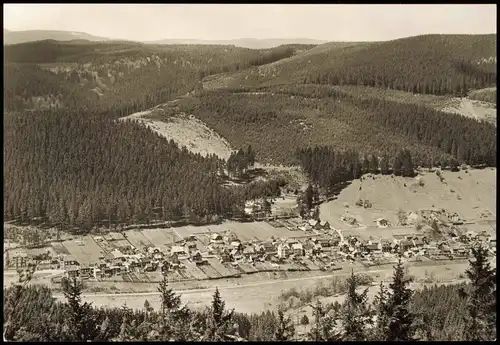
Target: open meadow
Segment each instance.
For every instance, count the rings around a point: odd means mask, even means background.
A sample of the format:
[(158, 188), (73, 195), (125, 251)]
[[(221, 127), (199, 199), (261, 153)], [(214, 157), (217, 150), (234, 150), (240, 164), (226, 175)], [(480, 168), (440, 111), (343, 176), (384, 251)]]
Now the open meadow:
[[(395, 227), (398, 223), (398, 211), (411, 212), (417, 212), (423, 209), (445, 209), (451, 213), (456, 213), (467, 222), (472, 222), (496, 218), (496, 169), (488, 168), (486, 169), (470, 169), (466, 171), (452, 172), (446, 171), (442, 172), (443, 183), (435, 173), (429, 172), (420, 173), (416, 178), (408, 178), (376, 175), (372, 177), (364, 176), (363, 180), (355, 180), (339, 194), (337, 198), (320, 206), (320, 216), (322, 220), (326, 220), (334, 227), (342, 229), (350, 227), (340, 220), (342, 216), (355, 217), (360, 226), (376, 226), (376, 219), (383, 218)], [(365, 208), (354, 205), (359, 199), (367, 200), (372, 204), (372, 208)], [(484, 214), (490, 215), (485, 219)]]

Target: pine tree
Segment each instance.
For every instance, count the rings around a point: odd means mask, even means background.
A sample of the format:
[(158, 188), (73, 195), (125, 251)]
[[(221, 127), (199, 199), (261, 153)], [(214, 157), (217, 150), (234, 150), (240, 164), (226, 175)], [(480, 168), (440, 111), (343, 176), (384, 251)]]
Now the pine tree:
[(66, 299), (66, 313), (67, 311), (66, 325), (69, 332), (68, 337), (74, 341), (86, 341), (95, 339), (99, 335), (99, 330), (97, 326), (94, 313), (90, 304), (86, 302), (84, 303), (81, 302), (81, 296), (83, 285), (76, 277), (72, 279), (63, 279), (62, 284), (63, 292)]
[(210, 341), (218, 341), (223, 340), (225, 335), (226, 335), (234, 313), (234, 309), (229, 312), (225, 311), (225, 302), (221, 299), (219, 291), (217, 287), (213, 297), (212, 304), (208, 311), (208, 318), (207, 322), (208, 324), (207, 331), (205, 336), (205, 340)]
[(367, 295), (368, 289), (365, 289), (363, 292), (359, 293), (355, 290), (359, 287), (358, 279), (355, 275), (352, 269), (351, 275), (347, 280), (347, 294), (346, 299), (342, 307), (342, 312), (343, 340), (351, 341), (352, 340), (360, 341), (367, 340), (367, 326), (372, 325), (372, 311), (368, 301)]
[(466, 275), (471, 282), (472, 290), (469, 294), (462, 288), (461, 293), (461, 297), (466, 301), (467, 305), (468, 314), (465, 318), (466, 327), (465, 334), (466, 341), (490, 341), (496, 339), (496, 269), (492, 268), (487, 256), (487, 249), (482, 247), (472, 248), (473, 260), (469, 261), (469, 267), (466, 271)]
[(403, 177), (413, 177), (415, 173), (414, 170), (414, 166), (412, 161), (411, 154), (408, 150), (403, 150), (400, 155), (402, 163), (402, 166), (401, 173)]
[(400, 153), (396, 155), (394, 159), (392, 168), (393, 170), (393, 174), (396, 176), (400, 176), (402, 175), (403, 167), (403, 163), (401, 153)]
[(313, 205), (313, 188), (311, 184), (310, 183), (305, 191), (305, 193), (304, 198), (306, 207), (308, 211), (312, 209)]
[(380, 171), (382, 175), (388, 175), (389, 173), (389, 162), (387, 156), (383, 156), (380, 163)]
[(373, 340), (377, 340), (381, 341), (385, 340), (385, 337), (388, 332), (387, 328), (389, 319), (388, 302), (389, 295), (388, 290), (384, 287), (383, 282), (380, 282), (380, 288), (379, 293), (375, 296), (373, 304), (376, 315), (376, 325), (373, 331)]
[(369, 171), (373, 174), (377, 174), (379, 171), (379, 164), (378, 159), (376, 155), (372, 155), (370, 161), (369, 167)]
[(352, 178), (355, 179), (359, 179), (362, 175), (362, 168), (358, 158), (356, 158), (358, 157), (354, 158), (352, 166)]
[(388, 321), (387, 332), (385, 336), (386, 341), (409, 341), (414, 338), (415, 330), (413, 324), (414, 316), (410, 309), (410, 305), (413, 293), (413, 291), (407, 287), (411, 280), (406, 277), (402, 261), (400, 256), (397, 264), (394, 268), (394, 272), (393, 279), (389, 287), (390, 289), (387, 307), (389, 319)]
[(158, 292), (160, 292), (161, 306), (161, 314), (160, 335), (162, 339), (177, 339), (188, 335), (181, 332), (181, 326), (185, 325), (190, 322), (190, 316), (189, 311), (185, 306), (181, 307), (182, 302), (180, 296), (175, 293), (171, 288), (168, 288), (167, 278), (164, 276), (158, 287)]
[(279, 309), (278, 312), (278, 324), (275, 331), (274, 336), (274, 340), (277, 341), (284, 341), (291, 340), (295, 334), (295, 330), (292, 322), (290, 318), (291, 317), (286, 317), (281, 309)]
[(369, 172), (370, 172), (370, 158), (369, 160), (368, 155), (365, 155), (362, 162), (362, 173), (365, 174)]
[(313, 315), (315, 319), (313, 326), (308, 336), (314, 341), (337, 341), (341, 340), (341, 335), (337, 328), (337, 316), (332, 313), (328, 313), (322, 305), (319, 299), (313, 307)]

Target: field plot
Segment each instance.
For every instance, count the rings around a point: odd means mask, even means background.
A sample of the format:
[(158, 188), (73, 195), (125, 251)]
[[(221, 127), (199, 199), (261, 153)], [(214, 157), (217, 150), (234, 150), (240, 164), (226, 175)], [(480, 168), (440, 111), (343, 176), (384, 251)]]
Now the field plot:
[(115, 248), (112, 244), (112, 241), (111, 243), (105, 240), (101, 240), (103, 241), (96, 242), (96, 243), (102, 250), (105, 254), (103, 256), (111, 258), (114, 256), (110, 253), (115, 250)]
[(215, 225), (211, 225), (206, 227), (206, 232), (217, 233), (221, 234), (234, 230), (234, 226), (235, 224), (239, 224), (241, 223), (236, 223), (228, 221), (229, 222), (224, 222), (221, 224)]
[(265, 271), (272, 270), (273, 268), (265, 262), (255, 262), (255, 269), (259, 271)]
[(199, 266), (199, 268), (204, 274), (210, 278), (220, 278), (221, 276), (221, 274), (215, 270), (212, 266), (208, 265), (201, 265), (203, 266)]
[(9, 251), (8, 252), (10, 257), (23, 256), (27, 256), (28, 252), (26, 248), (15, 248), (13, 249), (9, 249)]
[(124, 273), (122, 274), (122, 278), (124, 282), (136, 282), (137, 280), (134, 274), (129, 272), (128, 273)]
[[(145, 272), (141, 274), (146, 277), (144, 278), (148, 280), (151, 282), (159, 282), (163, 280), (163, 274), (160, 272), (157, 271), (153, 272)], [(168, 279), (168, 276), (167, 277)]]
[(130, 248), (131, 245), (129, 241), (125, 239), (121, 240), (115, 240), (111, 242), (111, 245), (115, 248), (120, 250), (126, 248)]
[[(77, 240), (64, 241), (63, 244), (72, 256), (81, 264), (89, 264), (94, 262), (101, 256), (105, 254), (102, 248), (98, 246), (90, 236), (86, 235), (79, 240), (80, 242), (77, 242)], [(79, 245), (81, 243), (84, 245)]]
[(149, 241), (155, 246), (163, 246), (172, 244), (176, 241), (180, 239), (171, 229), (146, 229), (141, 231), (145, 238)]
[(392, 239), (396, 235), (413, 235), (419, 232), (412, 227), (400, 227), (394, 228), (390, 227), (386, 228), (372, 227), (361, 229), (349, 229), (341, 230), (341, 234), (344, 236), (356, 236), (367, 240), (370, 239), (380, 239), (378, 238)]
[(302, 265), (295, 263), (291, 262), (293, 263), (286, 263), (281, 265), (282, 269), (286, 270), (301, 271), (306, 271), (309, 269)]
[(219, 273), (223, 276), (229, 276), (237, 274), (241, 273), (238, 270), (230, 268), (230, 265), (226, 266), (221, 263), (218, 259), (214, 258), (209, 258), (208, 261), (211, 266)]
[(146, 283), (150, 282), (148, 275), (143, 272), (135, 272), (134, 274), (136, 278), (137, 281), (141, 282)]
[(309, 259), (306, 258), (302, 260), (307, 268), (310, 270), (319, 270), (319, 267), (314, 262)]
[(276, 228), (265, 222), (238, 223), (232, 223), (232, 222), (225, 225), (228, 227), (236, 234), (241, 241), (247, 241), (255, 239), (260, 240), (267, 240), (274, 236), (275, 238), (286, 237), (290, 237), (296, 234), (295, 233), (285, 228)]
[(195, 278), (191, 275), (191, 272), (186, 269), (182, 269), (177, 271), (178, 275), (184, 280), (190, 280)]
[(209, 232), (208, 228), (205, 226), (199, 226), (187, 225), (187, 226), (171, 228), (170, 230), (172, 230), (178, 237), (183, 238), (193, 235), (206, 233)]
[(208, 279), (207, 278), (207, 277), (204, 273), (204, 272), (199, 269), (196, 264), (193, 263), (187, 260), (183, 262), (186, 267), (186, 270), (188, 274), (198, 280)]
[(141, 231), (137, 230), (131, 230), (125, 232), (128, 241), (135, 247), (139, 250), (141, 250), (147, 246), (151, 246), (152, 245), (150, 241), (143, 235)]
[(258, 271), (256, 267), (252, 266), (251, 264), (245, 263), (239, 263), (238, 267), (239, 266), (242, 269), (244, 273), (253, 273)]
[(64, 246), (61, 242), (50, 242), (51, 247), (53, 248), (56, 253), (56, 255), (67, 255), (71, 254), (69, 252)]
[(51, 246), (47, 246), (47, 247), (38, 248), (34, 248), (28, 249), (27, 250), (28, 255), (33, 256), (39, 255), (47, 253), (52, 257), (56, 256), (57, 254), (56, 250), (52, 247)]
[(115, 232), (110, 232), (104, 236), (104, 239), (110, 242), (117, 240), (123, 240), (125, 239), (121, 233)]

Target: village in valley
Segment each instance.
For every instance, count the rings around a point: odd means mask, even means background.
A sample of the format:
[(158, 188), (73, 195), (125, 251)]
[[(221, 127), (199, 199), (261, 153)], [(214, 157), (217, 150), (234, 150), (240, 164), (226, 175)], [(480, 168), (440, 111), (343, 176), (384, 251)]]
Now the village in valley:
[[(76, 277), (97, 282), (159, 282), (165, 276), (169, 282), (190, 281), (239, 277), (258, 272), (298, 271), (321, 271), (332, 272), (356, 267), (362, 270), (395, 263), (401, 255), (406, 262), (417, 265), (432, 265), (439, 261), (468, 259), (472, 248), (479, 243), (488, 247), (491, 255), (496, 255), (496, 235), (494, 231), (474, 230), (489, 228), (460, 218), (457, 213), (435, 208), (425, 209), (398, 216), (402, 220), (393, 226), (388, 219), (379, 218), (371, 225), (359, 224), (355, 217), (344, 215), (339, 219), (342, 228), (320, 218), (317, 208), (304, 216), (276, 215), (267, 217), (263, 220), (244, 222), (226, 221), (215, 225), (193, 226), (189, 225), (154, 228), (150, 226), (117, 232), (103, 230), (82, 236), (63, 234), (52, 228), (42, 236), (39, 230), (6, 224), (4, 260), (6, 269), (18, 272), (21, 276), (29, 272), (55, 270), (51, 282), (57, 285), (63, 277)], [(363, 209), (372, 207), (367, 200), (358, 200), (354, 206)], [(249, 208), (258, 213), (262, 203), (252, 203)]]

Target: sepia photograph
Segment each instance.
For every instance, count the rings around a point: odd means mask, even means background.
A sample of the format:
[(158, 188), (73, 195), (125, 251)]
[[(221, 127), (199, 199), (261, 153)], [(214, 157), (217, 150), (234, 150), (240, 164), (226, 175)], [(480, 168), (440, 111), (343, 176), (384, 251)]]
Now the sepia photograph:
[(300, 341), (496, 341), (496, 300), (497, 8), (495, 4), (82, 4), (3, 4), (4, 95), (3, 148), (3, 342)]

